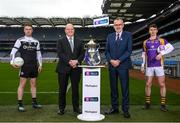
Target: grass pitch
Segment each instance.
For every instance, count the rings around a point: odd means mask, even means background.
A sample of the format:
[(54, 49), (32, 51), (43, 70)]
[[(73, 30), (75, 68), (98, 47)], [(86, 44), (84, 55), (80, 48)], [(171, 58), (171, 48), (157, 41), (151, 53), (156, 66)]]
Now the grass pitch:
[[(71, 95), (71, 87), (67, 94), (67, 105), (66, 114), (63, 116), (59, 116), (56, 114), (58, 106), (57, 107), (58, 97), (58, 88), (57, 75), (55, 72), (56, 63), (48, 64), (43, 64), (43, 72), (39, 75), (38, 80), (38, 100), (43, 106), (43, 110), (33, 110), (30, 105), (31, 103), (31, 97), (30, 93), (29, 82), (28, 82), (25, 90), (24, 99), (24, 103), (28, 112), (22, 113), (17, 112), (17, 106), (16, 108), (17, 101), (16, 97), (18, 97), (16, 93), (18, 85), (19, 80), (18, 75), (18, 70), (12, 68), (9, 64), (5, 63), (0, 63), (0, 121), (18, 121), (16, 122), (25, 121), (39, 121), (37, 122), (44, 121), (68, 121), (73, 122), (71, 121), (77, 122), (76, 114), (73, 114), (72, 110)], [(140, 122), (151, 121), (160, 121), (160, 122), (164, 121), (168, 122), (172, 121), (176, 121), (176, 122), (180, 121), (180, 100), (179, 95), (169, 91), (167, 92), (168, 106), (170, 111), (165, 113), (160, 111), (159, 108), (160, 99), (159, 88), (154, 86), (152, 88), (152, 102), (153, 106), (151, 110), (146, 111), (141, 109), (144, 103), (144, 92), (145, 82), (141, 80), (130, 78), (130, 110), (132, 117), (131, 119), (124, 119), (121, 113), (117, 115), (110, 116), (106, 116), (105, 120), (102, 120), (106, 122), (121, 121), (130, 121), (128, 122), (136, 121)], [(110, 108), (110, 89), (108, 71), (107, 69), (102, 69), (101, 95), (101, 102), (102, 106), (101, 111), (103, 111)], [(119, 84), (119, 102), (121, 102), (121, 98), (120, 81)], [(82, 83), (80, 81), (80, 98), (82, 94), (81, 87)]]

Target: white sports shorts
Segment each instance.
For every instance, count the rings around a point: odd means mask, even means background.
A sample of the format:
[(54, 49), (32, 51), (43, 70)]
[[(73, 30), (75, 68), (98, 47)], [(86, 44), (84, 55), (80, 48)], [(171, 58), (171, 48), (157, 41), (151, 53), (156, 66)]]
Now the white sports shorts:
[(165, 69), (161, 66), (159, 67), (146, 67), (146, 76), (164, 76), (165, 75), (164, 70)]

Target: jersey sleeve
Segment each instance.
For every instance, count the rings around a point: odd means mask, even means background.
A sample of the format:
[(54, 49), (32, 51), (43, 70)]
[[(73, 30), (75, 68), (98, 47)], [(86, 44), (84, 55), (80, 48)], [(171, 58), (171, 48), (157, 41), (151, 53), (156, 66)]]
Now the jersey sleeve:
[(38, 40), (37, 49), (35, 50), (40, 51), (40, 44)]
[(16, 41), (13, 48), (12, 49), (10, 55), (10, 64), (13, 64), (16, 52), (17, 52), (21, 45), (21, 41), (20, 40), (16, 40)]
[(143, 52), (146, 52), (146, 41), (144, 41), (143, 44)]
[(42, 57), (40, 49), (40, 44), (38, 40), (37, 49), (36, 48), (37, 52), (36, 50), (37, 54), (37, 58), (39, 66), (42, 66)]
[(143, 43), (143, 49), (141, 57), (142, 57), (142, 62), (141, 67), (145, 67), (146, 61), (146, 53), (147, 49), (146, 42), (147, 41), (146, 39)]
[(164, 45), (168, 44), (169, 43), (165, 38), (164, 41)]

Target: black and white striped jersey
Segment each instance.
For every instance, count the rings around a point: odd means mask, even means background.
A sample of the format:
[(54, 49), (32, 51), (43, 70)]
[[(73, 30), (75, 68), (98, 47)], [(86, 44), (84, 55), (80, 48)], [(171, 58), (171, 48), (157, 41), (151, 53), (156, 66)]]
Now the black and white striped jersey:
[(42, 65), (42, 58), (40, 50), (40, 45), (39, 41), (33, 38), (34, 37), (29, 37), (26, 36), (22, 37), (16, 40), (16, 41), (13, 48), (12, 49), (11, 53), (10, 54), (11, 60), (10, 62), (12, 65), (15, 57), (15, 55), (17, 51), (19, 52), (21, 57), (23, 58), (24, 62), (24, 64), (37, 64), (37, 61), (41, 67)]

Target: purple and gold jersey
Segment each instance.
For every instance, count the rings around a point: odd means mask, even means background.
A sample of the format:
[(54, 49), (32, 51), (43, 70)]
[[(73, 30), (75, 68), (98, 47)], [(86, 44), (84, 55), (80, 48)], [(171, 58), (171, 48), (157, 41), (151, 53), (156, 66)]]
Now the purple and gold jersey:
[(160, 38), (155, 38), (157, 39), (153, 40), (148, 39), (143, 42), (143, 52), (147, 53), (146, 54), (146, 59), (147, 67), (159, 67), (164, 65), (164, 58), (163, 58), (160, 60), (156, 60), (156, 57), (158, 54), (157, 50), (160, 45), (166, 45), (168, 43), (167, 40)]

